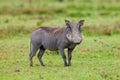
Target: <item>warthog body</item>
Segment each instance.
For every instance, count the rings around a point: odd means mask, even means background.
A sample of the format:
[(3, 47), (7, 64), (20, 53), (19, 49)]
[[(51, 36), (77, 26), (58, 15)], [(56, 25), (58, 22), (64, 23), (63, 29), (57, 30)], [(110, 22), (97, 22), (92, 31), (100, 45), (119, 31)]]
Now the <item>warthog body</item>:
[[(41, 58), (42, 58), (43, 55), (45, 50), (47, 49), (53, 51), (59, 50), (62, 56), (64, 63), (65, 66), (70, 66), (71, 64), (72, 52), (76, 45), (81, 43), (82, 40), (81, 29), (82, 24), (83, 26), (84, 20), (81, 20), (77, 23), (71, 22), (67, 20), (65, 20), (66, 26), (67, 27), (57, 28), (43, 27), (39, 27), (39, 28), (32, 32), (30, 43), (31, 45), (30, 60), (30, 66), (33, 66), (33, 62), (32, 59), (34, 55), (35, 55), (38, 50), (39, 50), (39, 51), (38, 55), (37, 55), (41, 65), (44, 66), (44, 65)], [(69, 49), (68, 50), (68, 62), (67, 64), (66, 57), (64, 51), (65, 48)]]

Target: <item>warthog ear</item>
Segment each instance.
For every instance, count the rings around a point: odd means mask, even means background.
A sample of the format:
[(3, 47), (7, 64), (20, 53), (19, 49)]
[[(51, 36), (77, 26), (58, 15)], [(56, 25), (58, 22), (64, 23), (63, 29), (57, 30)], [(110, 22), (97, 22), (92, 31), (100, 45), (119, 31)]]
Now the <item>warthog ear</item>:
[(67, 25), (68, 28), (70, 21), (69, 20), (65, 20), (65, 24)]
[(85, 20), (81, 20), (78, 22), (79, 26), (82, 26), (83, 25)]

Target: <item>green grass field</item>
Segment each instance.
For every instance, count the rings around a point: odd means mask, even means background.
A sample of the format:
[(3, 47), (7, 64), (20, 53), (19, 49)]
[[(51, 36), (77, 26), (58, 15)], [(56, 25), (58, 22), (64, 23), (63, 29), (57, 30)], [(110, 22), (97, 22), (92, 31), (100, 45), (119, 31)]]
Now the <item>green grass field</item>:
[[(65, 80), (67, 79), (72, 80), (106, 80), (119, 80), (120, 78), (120, 63), (119, 65), (120, 59), (120, 55), (119, 53), (120, 49), (119, 42), (120, 38), (119, 35), (116, 35), (112, 36), (108, 36), (90, 37), (86, 37), (81, 45), (77, 46), (73, 53), (72, 66), (70, 67), (65, 67), (63, 66), (63, 62), (60, 54), (52, 54), (52, 52), (46, 51), (45, 55), (43, 56), (43, 60), (46, 65), (45, 67), (40, 66), (39, 62), (38, 61), (37, 56), (34, 57), (34, 65), (33, 67), (29, 67), (29, 56), (28, 58), (29, 52), (29, 36), (16, 36), (14, 37), (1, 40), (0, 41), (1, 46), (0, 47), (0, 80), (8, 80), (6, 79), (13, 80), (52, 80), (50, 79), (57, 80), (55, 79), (62, 80), (60, 79)], [(117, 36), (117, 40), (116, 38)]]
[[(43, 0), (45, 1), (39, 0), (0, 0), (0, 80), (120, 80), (120, 1), (118, 0), (63, 0), (63, 2), (58, 2), (61, 0)], [(63, 62), (61, 55), (56, 53), (57, 52), (46, 51), (43, 57), (43, 60), (46, 66), (44, 67), (40, 66), (40, 65), (36, 55), (34, 58), (34, 66), (32, 67), (29, 66), (29, 62), (30, 42), (29, 44), (30, 39), (30, 35), (32, 31), (33, 30), (39, 26), (49, 26), (53, 27), (62, 26), (60, 27), (65, 26), (64, 20), (67, 19), (78, 22), (81, 19), (85, 19), (85, 23), (83, 27), (83, 31), (84, 39), (82, 43), (76, 47), (74, 51), (73, 50), (72, 66), (70, 67), (64, 67)]]

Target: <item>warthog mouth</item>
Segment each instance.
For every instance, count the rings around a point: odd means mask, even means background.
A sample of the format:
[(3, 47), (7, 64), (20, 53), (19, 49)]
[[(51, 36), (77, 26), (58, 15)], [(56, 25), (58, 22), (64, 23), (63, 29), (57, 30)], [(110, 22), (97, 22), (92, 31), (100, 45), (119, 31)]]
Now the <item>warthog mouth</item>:
[(76, 44), (80, 44), (80, 42), (76, 42), (78, 43), (74, 43)]

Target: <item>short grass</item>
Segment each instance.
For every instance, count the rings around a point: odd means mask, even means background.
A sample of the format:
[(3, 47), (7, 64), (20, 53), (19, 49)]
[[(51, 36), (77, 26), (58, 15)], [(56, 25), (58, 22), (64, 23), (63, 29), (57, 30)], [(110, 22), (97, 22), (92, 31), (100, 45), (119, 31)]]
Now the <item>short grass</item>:
[(63, 66), (63, 62), (60, 54), (56, 54), (48, 51), (47, 50), (44, 56), (43, 55), (43, 60), (46, 66), (44, 67), (40, 66), (36, 55), (34, 58), (34, 65), (33, 67), (29, 67), (29, 36), (17, 35), (17, 36), (0, 40), (0, 80), (8, 80), (6, 79), (13, 80), (57, 80), (55, 79), (60, 80), (119, 80), (120, 78), (120, 63), (119, 65), (120, 60), (120, 56), (119, 51), (120, 53), (120, 47), (119, 43), (120, 39), (119, 35), (107, 36), (90, 36), (92, 37), (85, 36), (84, 40), (80, 45), (76, 47), (73, 53), (72, 64), (72, 66), (70, 67), (65, 67)]

